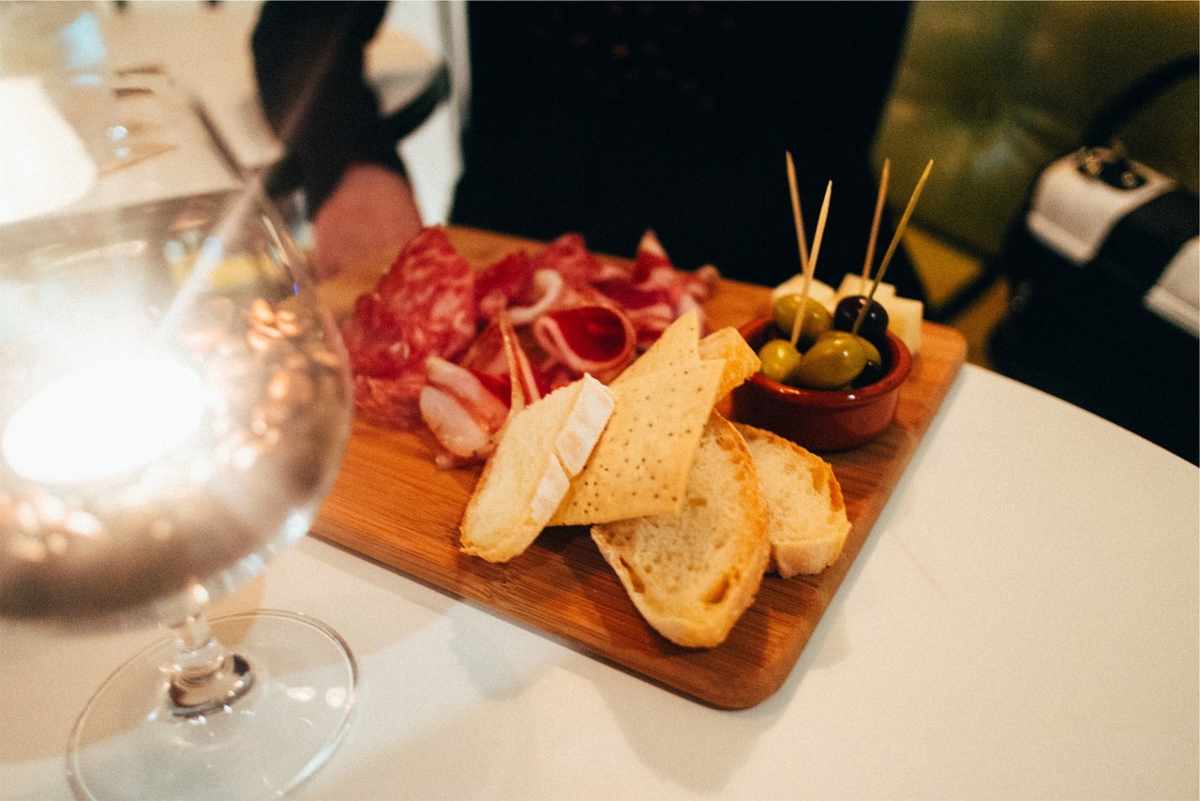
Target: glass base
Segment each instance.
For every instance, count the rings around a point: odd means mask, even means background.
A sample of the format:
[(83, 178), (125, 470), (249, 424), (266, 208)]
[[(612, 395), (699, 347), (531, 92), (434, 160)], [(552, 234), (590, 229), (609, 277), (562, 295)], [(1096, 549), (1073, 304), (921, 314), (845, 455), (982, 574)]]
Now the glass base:
[(346, 732), (355, 700), (357, 666), (346, 644), (331, 628), (304, 616), (276, 610), (262, 610), (212, 619), (211, 632), (228, 650), (249, 662), (254, 681), (246, 693), (218, 711), (182, 716), (168, 695), (168, 675), (162, 670), (173, 658), (175, 643), (169, 639), (149, 647), (114, 672), (91, 699), (77, 721), (67, 746), (67, 770), (73, 791), (79, 799), (235, 799), (280, 797), (303, 782), (328, 760)]

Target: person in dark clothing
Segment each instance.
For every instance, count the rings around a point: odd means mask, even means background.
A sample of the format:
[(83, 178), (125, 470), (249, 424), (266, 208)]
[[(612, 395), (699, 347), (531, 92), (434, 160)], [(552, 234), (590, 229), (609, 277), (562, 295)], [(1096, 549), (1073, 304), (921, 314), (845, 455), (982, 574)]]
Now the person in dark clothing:
[[(579, 230), (595, 250), (630, 254), (644, 228), (654, 228), (677, 264), (690, 268), (714, 262), (727, 277), (775, 284), (799, 270), (784, 167), (785, 148), (795, 155), (799, 188), (810, 239), (827, 179), (835, 183), (818, 276), (836, 285), (843, 273), (861, 270), (877, 187), (868, 158), (903, 40), (909, 9), (906, 4), (608, 3), (469, 3), (467, 12), (472, 88), (462, 143), (464, 170), (455, 194), (451, 222), (544, 239)], [(375, 175), (404, 176), (392, 142), (378, 135), (378, 107), (362, 73), (362, 51), (385, 14), (382, 4), (267, 4), (254, 34), (255, 61), (264, 109), (278, 131), (327, 42), (337, 39), (324, 77), (290, 141), (316, 215), (318, 244), (322, 234), (321, 215), (342, 205), (360, 167)], [(924, 297), (919, 281), (901, 251), (888, 273), (902, 295)]]

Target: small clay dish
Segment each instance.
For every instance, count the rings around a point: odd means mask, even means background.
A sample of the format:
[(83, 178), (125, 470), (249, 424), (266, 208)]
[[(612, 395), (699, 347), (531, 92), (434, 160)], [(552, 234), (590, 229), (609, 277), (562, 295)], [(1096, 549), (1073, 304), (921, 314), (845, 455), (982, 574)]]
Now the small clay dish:
[[(887, 428), (893, 420), (898, 403), (900, 387), (911, 372), (912, 357), (904, 342), (888, 331), (885, 359), (890, 368), (878, 381), (860, 388), (845, 390), (816, 390), (793, 387), (777, 382), (758, 372), (733, 392), (733, 416), (735, 420), (770, 430), (810, 450), (833, 451), (850, 449), (868, 442)], [(745, 323), (739, 330), (745, 340), (757, 352), (773, 332), (773, 319), (767, 316)]]

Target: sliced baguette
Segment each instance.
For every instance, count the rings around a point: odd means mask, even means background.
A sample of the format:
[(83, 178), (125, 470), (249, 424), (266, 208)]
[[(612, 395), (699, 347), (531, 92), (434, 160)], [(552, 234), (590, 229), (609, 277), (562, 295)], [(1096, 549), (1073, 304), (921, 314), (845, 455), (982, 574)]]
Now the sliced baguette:
[(771, 544), (773, 567), (784, 577), (819, 573), (839, 557), (851, 528), (840, 486), (829, 464), (803, 448), (770, 432), (739, 423), (736, 427), (743, 437), (753, 458), (770, 514), (768, 534)]
[(748, 448), (732, 424), (713, 413), (704, 429), (687, 482), (685, 501), (679, 512), (592, 526), (591, 533), (605, 559), (613, 567), (639, 612), (664, 637), (684, 647), (713, 647), (723, 642), (736, 621), (752, 602), (767, 566), (770, 548), (767, 533), (768, 514)]
[(613, 396), (605, 386), (588, 374), (582, 379), (557, 390), (519, 412), (505, 425), (498, 447), (483, 471), (460, 524), (462, 550), (493, 562), (507, 562), (521, 553), (530, 545), (558, 509), (569, 488), (571, 478), (582, 470), (614, 410)]

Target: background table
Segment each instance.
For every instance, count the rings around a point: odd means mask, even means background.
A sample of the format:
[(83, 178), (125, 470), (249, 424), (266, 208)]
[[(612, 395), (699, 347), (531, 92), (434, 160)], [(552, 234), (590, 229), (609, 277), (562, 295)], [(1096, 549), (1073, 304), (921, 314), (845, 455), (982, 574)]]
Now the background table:
[[(706, 708), (319, 541), (306, 540), (273, 563), (264, 577), (221, 605), (225, 611), (274, 606), (313, 614), (341, 631), (361, 661), (363, 684), (356, 721), (339, 754), (299, 793), (299, 798), (864, 798), (1193, 798), (1197, 797), (1198, 473), (1193, 466), (1082, 411), (969, 365), (963, 372), (792, 675), (779, 693), (754, 709), (734, 714)], [(73, 719), (108, 672), (156, 634), (142, 630), (79, 639), (7, 626), (0, 634), (0, 798), (66, 798), (62, 750)]]

